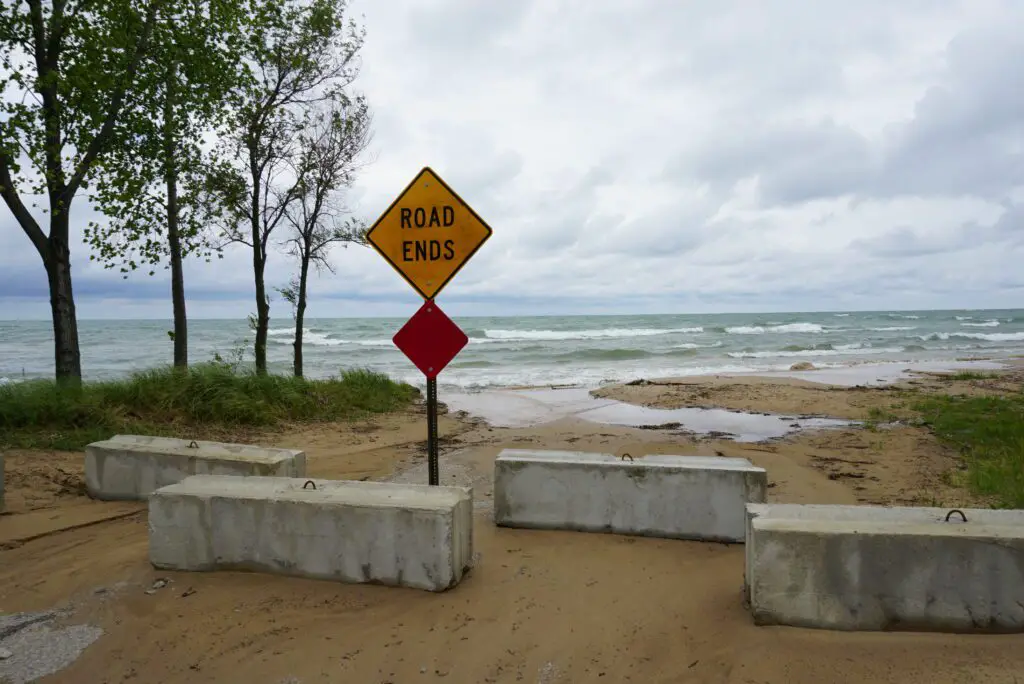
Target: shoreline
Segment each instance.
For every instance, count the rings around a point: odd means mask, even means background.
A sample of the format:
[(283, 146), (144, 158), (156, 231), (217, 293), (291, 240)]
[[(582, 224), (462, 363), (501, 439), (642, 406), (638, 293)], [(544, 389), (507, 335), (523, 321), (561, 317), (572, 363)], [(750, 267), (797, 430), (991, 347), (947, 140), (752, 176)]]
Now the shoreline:
[(779, 381), (797, 380), (815, 384), (834, 386), (883, 385), (904, 382), (916, 374), (929, 373), (951, 373), (961, 371), (1002, 372), (1024, 365), (1024, 356), (1016, 356), (1003, 359), (953, 359), (949, 361), (895, 362), (866, 362), (840, 366), (824, 366), (805, 370), (779, 369), (727, 372), (712, 372), (681, 375), (664, 375), (603, 382), (555, 383), (480, 386), (467, 388), (455, 385), (446, 385), (439, 381), (439, 390), (447, 394), (475, 394), (487, 392), (516, 392), (540, 390), (584, 389), (594, 391), (605, 388), (644, 382), (662, 382), (666, 381), (699, 383), (712, 378), (761, 378)]

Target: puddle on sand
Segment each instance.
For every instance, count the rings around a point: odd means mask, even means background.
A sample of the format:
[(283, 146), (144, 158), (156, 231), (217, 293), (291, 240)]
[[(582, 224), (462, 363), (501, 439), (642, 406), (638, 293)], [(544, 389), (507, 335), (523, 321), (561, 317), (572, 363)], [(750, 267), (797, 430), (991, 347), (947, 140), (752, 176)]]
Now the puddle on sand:
[(665, 429), (681, 429), (700, 434), (725, 433), (735, 441), (754, 442), (778, 438), (799, 430), (834, 428), (852, 425), (852, 421), (818, 418), (802, 419), (777, 415), (765, 415), (716, 409), (687, 408), (673, 409), (649, 408), (591, 396), (585, 388), (558, 389), (512, 390), (446, 394), (438, 398), (453, 411), (464, 411), (497, 427), (525, 427), (539, 425), (570, 417), (594, 423), (638, 427), (671, 426)]
[(769, 371), (735, 374), (721, 374), (725, 377), (732, 375), (744, 375), (793, 378), (818, 383), (842, 386), (875, 386), (884, 385), (912, 378), (915, 372), (946, 373), (964, 370), (987, 371), (1005, 369), (1007, 365), (998, 361), (980, 360), (950, 361), (891, 363), (875, 363), (819, 369), (807, 371)]

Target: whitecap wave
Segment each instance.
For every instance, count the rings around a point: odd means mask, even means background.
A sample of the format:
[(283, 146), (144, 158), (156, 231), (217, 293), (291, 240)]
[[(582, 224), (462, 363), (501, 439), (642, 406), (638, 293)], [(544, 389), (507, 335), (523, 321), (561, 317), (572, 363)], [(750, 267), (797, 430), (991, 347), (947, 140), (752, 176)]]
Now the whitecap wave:
[[(327, 334), (323, 333), (314, 332), (307, 328), (303, 328), (303, 345), (318, 346), (339, 346), (350, 342), (345, 340), (330, 338)], [(292, 345), (294, 340), (295, 329), (293, 328), (288, 330), (284, 329), (278, 329), (267, 332), (270, 337), (268, 341), (280, 345)]]
[(961, 326), (968, 327), (996, 327), (1000, 325), (1000, 322), (997, 320), (990, 320), (985, 322), (975, 323), (965, 322), (961, 323)]
[(769, 351), (733, 352), (725, 354), (732, 358), (742, 358), (765, 359), (780, 357), (784, 358), (833, 356), (848, 355), (872, 355), (903, 352), (903, 348), (866, 348), (858, 344), (840, 345), (832, 349), (791, 350)]
[(763, 334), (767, 332), (772, 333), (820, 333), (825, 331), (824, 327), (819, 324), (799, 322), (797, 323), (784, 324), (769, 326), (737, 326), (725, 328), (725, 332), (729, 334)]
[(618, 328), (567, 331), (545, 330), (529, 330), (487, 329), (483, 331), (487, 339), (506, 341), (544, 340), (568, 340), (641, 337), (686, 333), (701, 333), (705, 331), (702, 327), (687, 327), (668, 329)]
[(918, 337), (924, 341), (947, 340), (952, 338), (971, 339), (997, 342), (1014, 341), (1024, 341), (1024, 332), (1006, 333), (974, 333), (960, 332), (948, 333), (942, 332)]
[(303, 335), (303, 342), (315, 346), (339, 346), (348, 342), (345, 340), (335, 339), (331, 338), (326, 334), (304, 330)]
[(344, 344), (352, 344), (360, 346), (377, 347), (393, 346), (394, 344), (392, 339), (381, 338), (379, 339), (355, 340), (340, 340)]
[(723, 346), (722, 341), (716, 341), (715, 343), (709, 344), (683, 343), (675, 345), (671, 348), (678, 349), (688, 349), (717, 348)]
[(886, 327), (872, 327), (867, 329), (871, 331), (884, 332), (911, 331), (917, 329), (917, 326), (890, 326)]
[[(284, 336), (294, 336), (295, 332), (295, 326), (290, 328), (278, 328), (268, 329), (267, 333), (269, 337)], [(304, 335), (308, 334), (311, 330), (308, 328), (303, 328)]]

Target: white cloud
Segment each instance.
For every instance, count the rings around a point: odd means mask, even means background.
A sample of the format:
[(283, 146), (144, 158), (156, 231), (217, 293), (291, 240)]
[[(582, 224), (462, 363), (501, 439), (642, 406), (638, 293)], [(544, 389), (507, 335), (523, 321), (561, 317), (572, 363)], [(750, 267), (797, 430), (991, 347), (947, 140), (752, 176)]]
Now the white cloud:
[[(482, 3), (475, 0), (357, 0), (352, 9), (366, 16), (367, 40), (359, 86), (375, 109), (374, 163), (364, 171), (348, 202), (359, 215), (372, 222), (423, 165), (430, 165), (494, 227), (494, 236), (439, 297), (456, 314), (1013, 306), (1020, 303), (1024, 246), (1024, 90), (1015, 86), (1024, 56), (1024, 4), (1007, 0), (811, 3), (786, 0), (671, 3), (649, 0), (626, 4), (612, 0), (542, 0)], [(368, 249), (337, 250), (338, 275), (322, 274), (313, 284), (312, 316), (403, 314), (416, 308), (416, 296), (379, 256)], [(135, 276), (127, 282), (87, 261), (86, 247), (75, 244), (74, 267), (80, 315), (170, 315), (166, 281)], [(49, 317), (44, 273), (30, 244), (0, 207), (0, 316)], [(215, 265), (190, 264), (186, 281), (192, 315), (241, 317), (253, 309), (248, 254), (235, 249)], [(288, 281), (288, 260), (275, 255), (267, 275), (271, 286)], [(289, 313), (279, 299), (271, 312), (278, 320)], [(78, 204), (75, 221), (83, 224), (88, 208)]]

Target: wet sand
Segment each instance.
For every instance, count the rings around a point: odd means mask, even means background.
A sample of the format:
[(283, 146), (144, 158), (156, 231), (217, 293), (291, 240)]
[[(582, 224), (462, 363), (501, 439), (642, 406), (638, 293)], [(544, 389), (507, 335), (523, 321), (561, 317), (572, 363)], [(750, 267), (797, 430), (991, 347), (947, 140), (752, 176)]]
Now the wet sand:
[(802, 417), (698, 407), (665, 407), (638, 405), (611, 398), (609, 393), (595, 393), (583, 388), (566, 388), (484, 392), (452, 395), (444, 398), (449, 408), (470, 416), (478, 417), (495, 427), (520, 427), (537, 426), (568, 419), (597, 424), (623, 426), (644, 429), (660, 429), (699, 435), (726, 437), (739, 442), (754, 442), (778, 438), (802, 430), (815, 430), (849, 426), (850, 421), (808, 416)]
[[(64, 624), (96, 624), (106, 631), (76, 662), (44, 682), (367, 682), (706, 682), (802, 684), (833, 682), (963, 683), (1016, 681), (1024, 667), (1024, 635), (975, 636), (898, 633), (842, 633), (753, 625), (741, 602), (743, 547), (595, 534), (498, 529), (491, 523), (493, 457), (505, 446), (610, 452), (744, 456), (769, 470), (769, 500), (782, 502), (971, 505), (978, 500), (947, 483), (958, 462), (923, 429), (898, 423), (877, 426), (839, 425), (823, 430), (797, 427), (761, 440), (748, 422), (735, 429), (754, 441), (739, 441), (696, 429), (693, 421), (739, 410), (775, 420), (809, 415), (863, 422), (874, 410), (897, 411), (902, 389), (996, 394), (1020, 383), (1019, 377), (963, 382), (919, 374), (894, 389), (824, 385), (788, 378), (691, 378), (603, 388), (593, 393), (513, 394), (514, 399), (442, 396), (450, 411), (441, 418), (441, 482), (474, 486), (476, 566), (459, 586), (444, 594), (313, 581), (248, 573), (163, 573), (149, 567), (144, 505), (91, 503), (83, 494), (81, 453), (14, 453), (7, 457), (9, 515), (0, 516), (0, 613), (70, 607)], [(313, 477), (426, 482), (424, 415), (421, 409), (353, 424), (330, 425), (275, 435), (263, 443), (306, 449)], [(654, 415), (635, 407), (670, 411), (689, 409), (678, 426), (634, 428)], [(170, 582), (154, 591), (158, 577)]]

